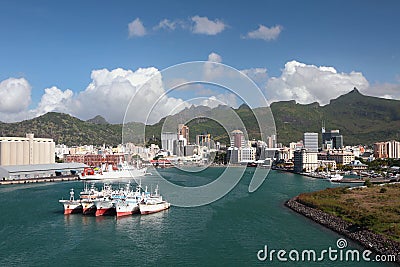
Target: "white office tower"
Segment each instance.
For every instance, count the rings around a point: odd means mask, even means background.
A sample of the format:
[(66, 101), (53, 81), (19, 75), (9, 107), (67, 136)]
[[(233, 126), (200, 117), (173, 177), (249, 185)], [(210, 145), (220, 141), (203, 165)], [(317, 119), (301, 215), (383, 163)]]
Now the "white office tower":
[(318, 152), (318, 133), (312, 133), (308, 132), (310, 133), (304, 133), (304, 148), (308, 150), (308, 151), (317, 152)]

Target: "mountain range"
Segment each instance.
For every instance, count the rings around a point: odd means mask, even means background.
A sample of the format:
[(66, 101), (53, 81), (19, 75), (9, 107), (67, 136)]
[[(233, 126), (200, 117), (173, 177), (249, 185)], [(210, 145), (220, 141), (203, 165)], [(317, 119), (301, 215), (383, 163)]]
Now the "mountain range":
[[(242, 121), (250, 139), (257, 139), (261, 136), (254, 113), (260, 118), (265, 119), (270, 128), (266, 131), (272, 133), (274, 122), (267, 116), (272, 112), (275, 121), (277, 136), (277, 141), (286, 145), (290, 142), (301, 140), (304, 132), (321, 132), (321, 126), (323, 121), (327, 130), (338, 129), (344, 137), (344, 143), (348, 145), (363, 144), (371, 145), (375, 142), (400, 138), (400, 101), (362, 95), (355, 87), (351, 92), (332, 100), (326, 106), (321, 106), (317, 103), (305, 104), (298, 104), (294, 100), (275, 102), (270, 105), (270, 109), (266, 108), (256, 108), (252, 110), (245, 104), (234, 110)], [(101, 144), (116, 145), (122, 142), (122, 124), (110, 124), (101, 116), (85, 121), (63, 113), (50, 112), (41, 116), (28, 120), (12, 123), (6, 123), (0, 122), (0, 136), (23, 136), (27, 133), (34, 133), (36, 137), (53, 138), (58, 145), (62, 143), (69, 146), (86, 144), (103, 145)], [(223, 106), (212, 108), (200, 106), (196, 107), (192, 106), (174, 115), (163, 118), (158, 123), (151, 125), (133, 122), (126, 125), (124, 139), (140, 144), (152, 142), (160, 143), (160, 131), (174, 131), (179, 123), (186, 123), (188, 118), (195, 118), (187, 123), (190, 129), (190, 141), (194, 143), (196, 134), (210, 133), (216, 142), (229, 143), (228, 136), (224, 128), (217, 122), (207, 118), (212, 118), (229, 122), (228, 130), (232, 129), (233, 125), (231, 112), (229, 107)], [(145, 127), (146, 131), (146, 138), (138, 132)]]

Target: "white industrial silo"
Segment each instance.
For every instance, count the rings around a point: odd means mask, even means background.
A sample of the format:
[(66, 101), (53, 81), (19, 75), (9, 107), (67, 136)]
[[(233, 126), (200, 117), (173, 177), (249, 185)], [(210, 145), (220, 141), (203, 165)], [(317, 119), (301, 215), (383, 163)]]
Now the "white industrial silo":
[(50, 152), (51, 154), (50, 142), (43, 142), (42, 146), (44, 147), (43, 161), (40, 163), (44, 164), (48, 164), (51, 163), (51, 157)]
[(45, 152), (45, 142), (40, 141), (39, 143), (38, 141), (39, 147), (39, 164), (45, 164), (47, 159)]
[(50, 162), (48, 163), (55, 163), (55, 142), (50, 142)]
[(16, 165), (17, 163), (17, 142), (13, 140), (9, 142), (10, 144), (10, 160), (9, 165)]
[(23, 142), (21, 141), (16, 141), (16, 165), (23, 165), (24, 163), (24, 155)]
[(33, 142), (33, 162), (30, 163), (33, 164), (39, 164), (40, 161), (39, 156), (40, 151), (40, 147), (38, 142)]
[(23, 165), (27, 165), (30, 164), (30, 150), (29, 141), (24, 141), (22, 142), (23, 144)]
[(5, 141), (0, 142), (1, 146), (1, 157), (0, 155), (1, 160), (0, 165), (10, 165), (10, 142), (7, 140), (3, 140)]

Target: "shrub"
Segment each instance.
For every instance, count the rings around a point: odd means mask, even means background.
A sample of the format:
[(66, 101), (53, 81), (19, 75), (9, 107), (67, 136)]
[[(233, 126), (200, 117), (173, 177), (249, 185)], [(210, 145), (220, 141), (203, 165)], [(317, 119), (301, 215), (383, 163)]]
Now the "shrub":
[(364, 183), (364, 186), (371, 187), (372, 187), (372, 183), (371, 183), (370, 179), (366, 179)]

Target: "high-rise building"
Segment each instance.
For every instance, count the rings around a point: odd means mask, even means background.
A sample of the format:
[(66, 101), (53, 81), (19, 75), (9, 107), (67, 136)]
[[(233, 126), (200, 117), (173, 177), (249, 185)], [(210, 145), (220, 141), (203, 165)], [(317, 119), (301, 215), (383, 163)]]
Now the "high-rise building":
[(245, 143), (246, 143), (243, 132), (239, 130), (235, 130), (231, 132), (231, 137), (230, 139), (231, 143), (231, 147), (234, 147), (241, 148), (245, 147)]
[(322, 148), (325, 149), (342, 149), (343, 147), (343, 136), (341, 135), (339, 130), (332, 130), (328, 132), (326, 132), (324, 126), (322, 129)]
[(276, 139), (276, 135), (270, 135), (272, 136), (268, 136), (266, 141), (268, 148), (276, 148), (277, 146)]
[(309, 133), (304, 133), (304, 148), (310, 151), (317, 152), (318, 152), (318, 133), (314, 133), (308, 132)]
[(241, 148), (238, 150), (239, 154), (238, 157), (240, 162), (252, 162), (256, 160), (256, 148), (254, 147), (244, 147), (246, 148)]
[(374, 157), (377, 158), (388, 158), (388, 153), (387, 148), (385, 144), (385, 142), (376, 142), (378, 143), (374, 143), (374, 147), (373, 149), (374, 153)]
[(163, 132), (162, 134), (161, 132), (161, 137), (162, 147), (163, 149), (170, 152), (171, 153), (173, 153), (174, 149), (174, 144), (178, 139), (178, 137), (176, 133), (170, 132)]
[(209, 148), (211, 148), (211, 135), (209, 134), (203, 134), (201, 135), (196, 135), (196, 144), (200, 146), (205, 146)]
[(310, 172), (315, 171), (318, 167), (318, 159), (317, 152), (309, 151), (305, 149), (300, 149), (302, 150), (296, 150), (294, 153), (294, 172), (298, 173), (305, 172)]
[(10, 165), (19, 165), (42, 164), (50, 164), (55, 163), (55, 144), (53, 139), (47, 138), (34, 138), (34, 134), (26, 134), (26, 138), (20, 137), (0, 137), (0, 164), (5, 166)]
[(186, 145), (186, 139), (182, 139), (180, 140), (174, 140), (173, 145), (173, 152), (172, 154), (177, 156), (180, 157), (184, 156), (184, 149)]
[(336, 136), (332, 137), (332, 145), (334, 149), (342, 149), (343, 147), (343, 136), (341, 135)]
[(383, 142), (379, 142), (374, 144), (374, 157), (377, 158), (396, 158), (396, 159), (400, 158), (400, 143), (399, 141), (391, 140), (392, 141)]
[(232, 164), (236, 164), (239, 163), (239, 149), (236, 147), (235, 147), (232, 146), (227, 149), (227, 161)]
[(178, 127), (178, 135), (186, 139), (186, 143), (190, 143), (189, 140), (189, 127), (183, 124), (179, 124)]

